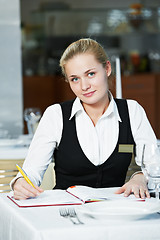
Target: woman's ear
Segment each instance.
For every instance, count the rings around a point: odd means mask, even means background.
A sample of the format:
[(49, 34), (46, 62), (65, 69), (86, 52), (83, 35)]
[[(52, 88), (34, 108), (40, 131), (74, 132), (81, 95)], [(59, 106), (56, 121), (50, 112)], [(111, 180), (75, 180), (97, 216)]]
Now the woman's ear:
[(106, 68), (107, 76), (109, 77), (111, 74), (112, 68), (111, 70), (111, 65), (110, 61), (107, 61), (106, 64)]

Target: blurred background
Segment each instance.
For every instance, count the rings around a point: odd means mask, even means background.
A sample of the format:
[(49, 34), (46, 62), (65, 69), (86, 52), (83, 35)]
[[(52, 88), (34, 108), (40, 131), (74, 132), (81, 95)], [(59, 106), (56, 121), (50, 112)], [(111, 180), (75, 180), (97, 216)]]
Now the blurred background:
[(47, 107), (52, 104), (74, 98), (74, 96), (70, 90), (68, 85), (64, 80), (61, 74), (59, 66), (59, 60), (62, 53), (67, 46), (72, 42), (82, 37), (90, 37), (98, 41), (102, 44), (106, 51), (112, 64), (112, 75), (110, 79), (110, 88), (115, 97), (115, 60), (117, 56), (120, 57), (121, 67), (122, 91), (122, 98), (128, 98), (135, 99), (144, 107), (152, 126), (155, 131), (157, 138), (160, 138), (160, 115), (158, 107), (160, 103), (160, 0), (150, 0), (137, 1), (127, 0), (80, 0), (66, 0), (62, 1), (54, 0), (0, 0), (0, 27), (1, 31), (0, 40), (0, 113), (0, 138), (6, 137), (13, 138), (21, 134), (28, 132), (27, 126), (24, 120), (24, 111), (28, 108), (39, 108), (42, 114)]

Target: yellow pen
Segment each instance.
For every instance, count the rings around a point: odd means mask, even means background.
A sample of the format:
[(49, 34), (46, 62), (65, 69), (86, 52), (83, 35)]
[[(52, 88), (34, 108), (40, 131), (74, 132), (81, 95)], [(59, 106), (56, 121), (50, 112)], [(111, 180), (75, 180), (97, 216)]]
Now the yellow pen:
[(19, 171), (27, 182), (32, 186), (35, 188), (35, 187), (28, 177), (27, 176), (23, 169), (17, 164), (16, 165), (16, 166)]

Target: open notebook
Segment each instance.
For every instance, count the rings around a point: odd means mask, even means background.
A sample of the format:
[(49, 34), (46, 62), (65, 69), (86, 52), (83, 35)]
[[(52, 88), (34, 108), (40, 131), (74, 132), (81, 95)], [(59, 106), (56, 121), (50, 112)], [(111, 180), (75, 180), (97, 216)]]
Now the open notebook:
[[(107, 200), (124, 199), (123, 195), (116, 194), (112, 193), (114, 192), (112, 187), (112, 192), (111, 190), (110, 192), (108, 188), (93, 188), (85, 186), (74, 186), (70, 187), (66, 190), (58, 190), (60, 189), (52, 190), (47, 190), (42, 193), (37, 197), (24, 200), (15, 200), (13, 196), (13, 195), (12, 191), (7, 197), (19, 207), (31, 207), (50, 206), (71, 205), (80, 205), (88, 202), (103, 201)], [(130, 199), (135, 199), (135, 197), (131, 195)]]

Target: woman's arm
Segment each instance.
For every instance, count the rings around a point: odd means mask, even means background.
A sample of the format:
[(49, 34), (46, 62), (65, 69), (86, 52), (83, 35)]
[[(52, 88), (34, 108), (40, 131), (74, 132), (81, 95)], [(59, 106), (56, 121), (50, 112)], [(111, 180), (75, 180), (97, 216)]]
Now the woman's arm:
[(38, 194), (43, 191), (43, 190), (38, 187), (41, 183), (44, 174), (53, 157), (53, 153), (55, 148), (59, 143), (61, 138), (62, 128), (62, 114), (60, 104), (56, 104), (49, 107), (45, 112), (41, 119), (35, 134), (32, 141), (26, 158), (23, 165), (23, 168), (27, 175), (37, 188), (32, 187), (22, 178), (20, 173), (18, 173), (16, 178), (12, 180), (11, 185), (12, 189), (14, 190), (14, 194), (17, 200), (18, 199), (32, 197)]
[[(157, 144), (157, 140), (152, 128), (149, 122), (145, 112), (141, 105), (136, 102), (137, 101), (131, 100), (127, 100), (129, 112), (131, 128), (134, 140), (136, 144), (143, 143), (152, 143)], [(116, 191), (117, 194), (124, 193), (124, 196), (129, 196), (132, 192), (137, 197), (145, 198), (145, 197), (149, 198), (150, 196), (148, 189), (147, 182), (142, 172), (132, 175), (131, 179), (120, 188)], [(141, 163), (138, 157), (136, 157), (135, 160), (137, 164), (137, 165), (141, 166)]]

